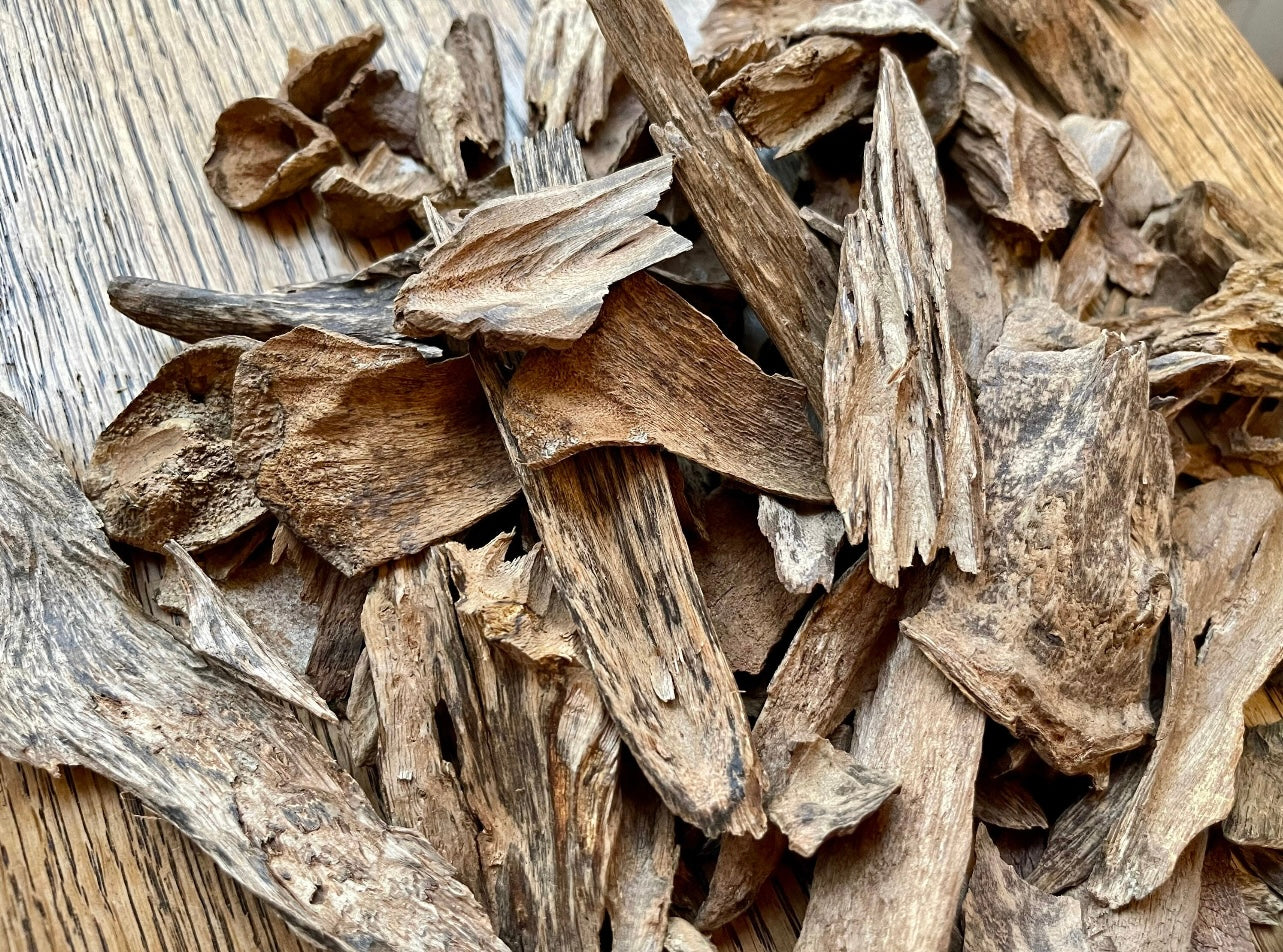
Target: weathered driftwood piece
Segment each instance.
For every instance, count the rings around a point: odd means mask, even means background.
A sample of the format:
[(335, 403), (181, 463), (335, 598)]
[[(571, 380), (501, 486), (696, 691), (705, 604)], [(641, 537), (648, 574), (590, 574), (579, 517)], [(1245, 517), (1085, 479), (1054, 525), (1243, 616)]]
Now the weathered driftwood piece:
[(468, 161), (471, 156), (493, 160), (502, 153), (505, 135), (502, 77), (490, 21), (482, 14), (454, 19), (442, 46), (429, 50), (418, 93), (418, 146), (424, 161), (446, 186), (458, 193), (464, 192), (469, 175)]
[(1104, 188), (1130, 148), (1133, 138), (1132, 127), (1121, 119), (1096, 118), (1071, 112), (1060, 120), (1060, 129), (1070, 139), (1086, 162), (1093, 178), (1099, 187)]
[(673, 918), (669, 920), (663, 948), (665, 952), (715, 952), (717, 947), (693, 925), (685, 919)]
[(430, 364), (409, 348), (379, 347), (303, 326), (261, 346), (239, 365), (233, 397), (235, 408), (234, 435), (238, 465), (252, 480), (258, 497), (301, 539), (346, 575), (354, 575), (387, 560), (412, 554), (469, 526), (508, 503), (519, 489), (470, 361), (462, 358)]
[(662, 0), (589, 0), (609, 47), (654, 124), (652, 134), (662, 151), (675, 157), (675, 176), (722, 262), (760, 319), (794, 376), (806, 386), (814, 406), (821, 406), (823, 343), (830, 319), (835, 288), (835, 273), (829, 253), (801, 219), (795, 205), (766, 170), (741, 132), (714, 112), (693, 73), (682, 40)]
[(157, 553), (172, 539), (191, 551), (202, 551), (234, 538), (263, 521), (268, 514), (249, 483), (237, 472), (232, 445), (232, 384), (239, 358), (258, 345), (244, 338), (228, 337), (191, 347), (168, 361), (152, 380), (99, 436), (84, 481), (85, 491), (98, 510), (108, 535), (118, 541)]
[(838, 750), (825, 738), (813, 737), (794, 746), (786, 779), (781, 789), (772, 792), (767, 804), (768, 816), (788, 839), (790, 850), (809, 858), (830, 838), (850, 833), (898, 789), (898, 781), (882, 771), (861, 766), (846, 750)]
[(822, 502), (830, 498), (824, 479), (822, 442), (809, 423), (805, 389), (794, 381), (765, 374), (730, 341), (713, 321), (653, 277), (638, 274), (611, 286), (594, 325), (565, 351), (529, 354), (509, 382), (502, 407), (525, 465), (540, 468), (597, 445), (656, 445), (762, 490), (789, 497)]
[(975, 817), (989, 826), (1007, 830), (1047, 829), (1048, 820), (1041, 806), (1025, 786), (1018, 778), (1009, 775), (993, 776), (981, 776), (977, 784), (974, 808)]
[(342, 150), (332, 132), (325, 126), (312, 120), (287, 102), (259, 97), (239, 100), (225, 109), (217, 119), (211, 152), (204, 166), (205, 175), (213, 191), (226, 206), (238, 211), (249, 212), (289, 197), (306, 187), (326, 169), (342, 160)]
[(1101, 334), (1094, 344), (1061, 352), (1018, 352), (999, 345), (987, 362), (978, 406), (986, 463), (985, 571), (971, 578), (951, 568), (923, 612), (905, 621), (904, 629), (985, 712), (1019, 736), (1028, 736), (1040, 755), (1063, 773), (1100, 773), (1111, 754), (1139, 745), (1154, 728), (1148, 702), (1152, 643), (1167, 608), (1170, 590), (1167, 571), (1170, 501), (1174, 479), (1167, 428), (1161, 416), (1149, 410), (1145, 353)]
[(1016, 52), (1042, 84), (1068, 111), (1103, 117), (1113, 114), (1128, 86), (1129, 73), (1127, 53), (1113, 32), (1107, 29), (1095, 5), (1089, 0), (1071, 0), (1050, 4), (1034, 0), (981, 0), (970, 6), (974, 14)]
[(1033, 108), (1019, 101), (1002, 80), (982, 67), (973, 65), (970, 69), (962, 110), (950, 157), (961, 173), (975, 202), (989, 215), (1024, 227), (1040, 240), (1069, 224), (1072, 210), (1079, 204), (1100, 201), (1100, 191), (1086, 160), (1068, 133)]
[(720, 645), (733, 671), (760, 674), (771, 649), (778, 642), (806, 599), (806, 594), (789, 592), (776, 577), (774, 557), (770, 546), (757, 527), (757, 502), (753, 497), (724, 486), (707, 497), (702, 514), (708, 538), (691, 542), (691, 556)]
[(940, 673), (912, 642), (902, 636), (883, 669), (873, 699), (861, 714), (851, 752), (858, 762), (899, 778), (901, 791), (852, 835), (826, 845), (818, 854), (810, 901), (797, 946), (798, 952), (874, 952), (911, 949), (938, 952), (947, 949), (971, 854), (973, 797), (985, 717)]
[(394, 151), (421, 158), (417, 140), (418, 122), (416, 94), (403, 86), (398, 71), (391, 69), (377, 69), (367, 66), (358, 71), (342, 94), (324, 109), (324, 121), (345, 148), (354, 153), (362, 153), (382, 143)]
[(145, 616), (131, 592), (125, 567), (109, 549), (93, 508), (14, 402), (0, 396), (0, 579), (8, 595), (0, 622), (0, 753), (42, 768), (81, 765), (110, 778), (195, 840), (226, 873), (279, 910), (301, 934), (326, 949), (350, 952), (377, 947), (408, 952), (443, 952), (448, 948), (500, 952), (504, 949), (471, 896), (425, 839), (386, 827), (351, 777), (343, 773), (293, 715), (198, 659), (165, 628)]
[(412, 210), (423, 198), (441, 190), (439, 180), (414, 158), (395, 154), (386, 144), (378, 143), (355, 168), (333, 167), (321, 175), (312, 186), (322, 203), (324, 215), (337, 230), (359, 237), (371, 237), (384, 234), (401, 226), (409, 220)]
[(494, 200), (472, 211), (458, 231), (423, 259), (422, 271), (408, 279), (397, 298), (397, 330), (414, 337), (445, 333), (463, 339), (478, 333), (490, 348), (566, 347), (592, 326), (610, 284), (692, 246), (688, 240), (648, 217), (671, 182), (672, 159), (662, 157), (591, 182)]
[(360, 32), (309, 52), (291, 48), (288, 53), (288, 71), (282, 83), (279, 98), (287, 101), (312, 119), (320, 119), (326, 107), (341, 95), (356, 73), (370, 61), (384, 41), (384, 29), (376, 24)]
[(1210, 841), (1206, 851), (1202, 871), (1200, 896), (1189, 947), (1191, 952), (1254, 952), (1251, 923), (1240, 886), (1239, 871), (1225, 842), (1218, 837)]
[(532, 17), (527, 48), (525, 75), (525, 98), (529, 108), (532, 129), (558, 129), (568, 122), (572, 124), (578, 139), (592, 141), (594, 132), (610, 111), (611, 94), (620, 72), (607, 51), (605, 41), (585, 0), (540, 0)]
[(1170, 875), (1181, 853), (1198, 832), (1227, 816), (1234, 802), (1234, 772), (1243, 744), (1243, 706), (1283, 657), (1283, 637), (1276, 622), (1283, 607), (1277, 581), (1283, 558), (1283, 497), (1270, 481), (1256, 476), (1204, 483), (1184, 497), (1172, 521), (1177, 550), (1173, 559), (1172, 654), (1163, 709), (1153, 754), (1134, 798), (1109, 835), (1103, 860), (1089, 883), (1092, 893), (1115, 908), (1147, 896)]
[(634, 766), (624, 763), (621, 767), (619, 823), (608, 876), (606, 901), (614, 949), (630, 952), (661, 952), (667, 930), (670, 901), (679, 859), (673, 817)]
[(773, 554), (776, 576), (787, 591), (799, 594), (809, 593), (818, 585), (828, 589), (832, 587), (837, 552), (845, 535), (845, 529), (840, 514), (831, 508), (811, 509), (796, 508), (767, 494), (759, 497), (757, 521), (758, 528), (765, 537)]
[(1222, 824), (1225, 838), (1239, 844), (1283, 850), (1283, 720), (1272, 724), (1255, 726), (1246, 731), (1241, 757), (1237, 765), (1233, 808)]
[(1026, 882), (1000, 855), (985, 826), (981, 823), (975, 835), (975, 862), (963, 907), (965, 952), (1091, 952), (1084, 928), (1080, 901), (1072, 897), (1048, 895)]
[(859, 212), (846, 220), (838, 301), (826, 347), (824, 422), (828, 482), (853, 544), (868, 537), (871, 571), (881, 583), (896, 586), (899, 570), (912, 564), (916, 555), (929, 564), (940, 548), (948, 548), (963, 571), (977, 571), (983, 510), (979, 439), (962, 363), (952, 340), (945, 275), (951, 263), (943, 190), (931, 140), (898, 57), (883, 49), (872, 139), (866, 148)]

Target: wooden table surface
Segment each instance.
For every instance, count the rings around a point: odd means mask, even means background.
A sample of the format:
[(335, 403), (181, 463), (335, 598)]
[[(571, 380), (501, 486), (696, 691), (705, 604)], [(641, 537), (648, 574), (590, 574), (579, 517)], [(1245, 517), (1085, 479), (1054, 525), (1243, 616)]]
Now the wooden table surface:
[[(75, 469), (81, 466), (97, 434), (176, 349), (174, 342), (133, 325), (109, 309), (104, 289), (110, 276), (126, 272), (215, 287), (251, 289), (351, 270), (390, 248), (340, 240), (304, 198), (251, 217), (229, 213), (210, 194), (201, 170), (209, 135), (220, 108), (242, 96), (275, 93), (290, 45), (312, 47), (376, 21), (386, 25), (388, 40), (376, 61), (417, 78), (424, 51), (459, 11), (484, 10), (494, 21), (509, 99), (509, 134), (518, 134), (524, 120), (520, 78), (531, 0), (493, 0), (454, 6), (444, 0), (240, 0), (236, 4), (195, 0), (7, 0), (0, 13), (0, 386), (20, 401)], [(55, 779), (0, 758), (0, 952), (247, 951), (307, 949), (264, 907), (218, 873), (211, 861), (114, 786), (77, 769)], [(1283, 210), (1283, 92), (1212, 0), (1160, 0), (1159, 10), (1142, 25), (1110, 17), (1131, 50), (1133, 86), (1123, 109), (1178, 185), (1199, 177), (1218, 180)], [(757, 915), (718, 937), (722, 948), (765, 951), (791, 948), (803, 901), (796, 887), (776, 883), (765, 890)], [(710, 0), (669, 0), (688, 41)]]

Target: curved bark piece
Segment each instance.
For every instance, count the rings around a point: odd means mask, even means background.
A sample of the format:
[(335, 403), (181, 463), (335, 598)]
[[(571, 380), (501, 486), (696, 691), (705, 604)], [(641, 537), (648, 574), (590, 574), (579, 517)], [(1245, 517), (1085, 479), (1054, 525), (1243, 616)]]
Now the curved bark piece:
[(871, 570), (880, 583), (896, 586), (900, 569), (911, 565), (917, 555), (928, 565), (945, 546), (965, 572), (977, 571), (983, 510), (977, 428), (962, 363), (952, 339), (945, 275), (951, 265), (951, 244), (945, 220), (944, 192), (931, 140), (898, 57), (883, 49), (873, 135), (866, 149), (859, 211), (846, 221), (838, 302), (828, 337), (824, 370), (824, 423), (828, 482), (853, 544), (868, 538)]
[(1172, 654), (1163, 709), (1153, 753), (1136, 794), (1110, 834), (1103, 859), (1088, 884), (1094, 895), (1115, 908), (1148, 896), (1173, 872), (1180, 854), (1200, 831), (1226, 817), (1234, 802), (1234, 772), (1243, 744), (1243, 706), (1283, 658), (1283, 634), (1277, 622), (1283, 610), (1283, 593), (1277, 583), (1283, 560), (1283, 496), (1271, 482), (1259, 477), (1239, 477), (1203, 484), (1183, 497), (1172, 524), (1176, 550), (1173, 560)]
[(288, 71), (282, 83), (280, 98), (288, 101), (309, 117), (319, 119), (327, 106), (341, 95), (356, 73), (370, 61), (384, 41), (384, 29), (376, 23), (360, 32), (309, 52), (291, 48), (288, 54)]
[(596, 128), (609, 114), (612, 90), (620, 74), (619, 68), (612, 60), (586, 0), (539, 0), (531, 21), (525, 69), (525, 97), (529, 107), (532, 129), (557, 129), (569, 122), (580, 140), (591, 141)]
[(1161, 416), (1148, 409), (1148, 377), (1143, 348), (1127, 348), (1103, 334), (1095, 344), (1060, 352), (1017, 352), (1000, 345), (988, 359), (979, 402), (986, 461), (985, 571), (972, 578), (950, 569), (924, 611), (905, 621), (903, 629), (987, 714), (1030, 742), (1048, 763), (1065, 773), (1100, 773), (1111, 754), (1140, 745), (1154, 727), (1148, 704), (1153, 639), (1167, 609), (1170, 500), (1174, 481), (1168, 430)]
[(773, 552), (776, 575), (787, 591), (798, 594), (810, 593), (818, 584), (827, 590), (832, 588), (837, 553), (846, 532), (840, 514), (829, 508), (806, 512), (765, 494), (759, 498), (757, 524)]
[(405, 224), (420, 201), (441, 191), (440, 181), (422, 165), (412, 158), (395, 154), (385, 143), (378, 143), (356, 167), (334, 167), (322, 174), (313, 185), (313, 190), (322, 201), (324, 215), (337, 230), (358, 237), (372, 237), (384, 234)]
[(355, 575), (384, 561), (412, 554), (471, 525), (510, 502), (520, 490), (470, 361), (463, 358), (429, 364), (410, 349), (373, 346), (304, 326), (263, 345), (238, 369), (234, 392), (237, 465), (252, 479), (258, 496), (301, 539), (346, 575)]
[(65, 764), (92, 768), (139, 797), (208, 852), (224, 872), (278, 909), (304, 937), (326, 949), (344, 952), (383, 948), (393, 952), (504, 952), (480, 908), (425, 839), (385, 826), (359, 789), (292, 714), (199, 660), (163, 627), (145, 616), (129, 590), (126, 569), (107, 546), (97, 516), (64, 467), (12, 400), (0, 398), (0, 586), (7, 593), (0, 618), (0, 754), (51, 770)]
[(232, 439), (232, 385), (239, 359), (258, 345), (245, 338), (227, 337), (191, 347), (170, 359), (144, 389), (98, 437), (84, 481), (85, 491), (99, 512), (110, 538), (152, 552), (161, 552), (171, 539), (193, 552), (204, 551), (236, 537), (264, 521), (268, 513), (248, 482), (236, 469)]
[(397, 330), (413, 337), (444, 333), (462, 339), (478, 334), (491, 348), (566, 347), (592, 327), (610, 284), (691, 247), (690, 241), (648, 217), (671, 182), (672, 159), (663, 157), (584, 183), (494, 200), (476, 208), (454, 234), (425, 258), (420, 272), (407, 280), (396, 300)]
[(1242, 755), (1236, 770), (1234, 806), (1222, 825), (1224, 836), (1237, 844), (1283, 850), (1283, 720), (1272, 724), (1252, 727), (1245, 734)]
[(525, 464), (536, 469), (553, 464), (587, 448), (609, 445), (649, 445), (661, 447), (764, 491), (811, 501), (828, 501), (830, 496), (824, 483), (822, 445), (807, 417), (805, 389), (793, 380), (767, 375), (737, 348), (712, 321), (655, 278), (640, 273), (615, 284), (606, 296), (595, 324), (565, 351), (530, 353), (510, 380), (502, 408)]
[(418, 122), (416, 94), (404, 88), (398, 72), (393, 69), (377, 69), (367, 66), (358, 71), (342, 94), (325, 108), (323, 118), (343, 146), (353, 153), (362, 153), (382, 143), (395, 152), (422, 158), (417, 140)]

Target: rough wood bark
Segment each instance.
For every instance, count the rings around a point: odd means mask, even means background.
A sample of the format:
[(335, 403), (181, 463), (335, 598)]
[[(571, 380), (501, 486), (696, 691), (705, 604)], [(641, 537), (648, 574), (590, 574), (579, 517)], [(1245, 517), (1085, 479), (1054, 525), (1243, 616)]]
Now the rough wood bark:
[(417, 142), (418, 122), (416, 94), (403, 86), (398, 71), (391, 69), (377, 69), (367, 66), (358, 71), (342, 94), (324, 109), (324, 121), (345, 148), (354, 153), (362, 153), (382, 143), (396, 152), (422, 158)]
[(980, 451), (975, 418), (961, 360), (951, 337), (945, 275), (951, 263), (943, 190), (931, 141), (898, 57), (883, 49), (872, 139), (866, 148), (859, 212), (847, 219), (838, 303), (827, 340), (824, 374), (824, 421), (828, 482), (853, 544), (868, 538), (871, 570), (880, 583), (895, 586), (900, 569), (912, 564), (916, 555), (929, 564), (940, 548), (948, 548), (963, 571), (977, 571), (983, 510)]
[(379, 563), (416, 552), (456, 533), (509, 502), (519, 489), (470, 362), (462, 358), (430, 365), (411, 349), (373, 346), (304, 326), (261, 346), (239, 365), (234, 393), (237, 464), (253, 479), (256, 493), (296, 535), (347, 575), (355, 575)]
[(802, 594), (811, 592), (818, 584), (827, 590), (832, 587), (837, 552), (845, 535), (845, 529), (840, 514), (831, 508), (816, 509), (795, 507), (768, 495), (761, 495), (759, 499), (757, 525), (771, 547), (777, 577), (787, 591)]
[(439, 191), (441, 187), (437, 178), (415, 159), (395, 154), (385, 143), (378, 143), (355, 168), (340, 166), (329, 169), (316, 180), (312, 189), (321, 200), (324, 216), (339, 231), (358, 237), (372, 237), (388, 233), (408, 222), (412, 210), (422, 199)]
[(362, 31), (310, 51), (291, 48), (288, 54), (288, 71), (282, 83), (279, 98), (287, 101), (313, 119), (320, 119), (325, 108), (343, 92), (356, 72), (367, 64), (384, 42), (384, 31), (381, 25), (375, 24)]
[(540, 0), (533, 14), (528, 43), (525, 70), (525, 98), (529, 108), (532, 128), (555, 130), (570, 122), (580, 140), (591, 141), (596, 128), (609, 115), (612, 91), (620, 72), (607, 51), (605, 42), (585, 0)]
[(1242, 755), (1236, 770), (1234, 806), (1222, 825), (1225, 838), (1239, 844), (1283, 850), (1283, 736), (1283, 721), (1271, 724), (1252, 727), (1245, 734)]

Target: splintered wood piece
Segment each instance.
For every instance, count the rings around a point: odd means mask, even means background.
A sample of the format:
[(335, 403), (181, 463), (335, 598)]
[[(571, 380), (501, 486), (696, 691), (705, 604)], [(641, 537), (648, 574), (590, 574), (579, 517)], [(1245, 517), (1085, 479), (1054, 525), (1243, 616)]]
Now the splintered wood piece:
[(425, 257), (421, 271), (407, 280), (396, 300), (397, 329), (407, 335), (424, 337), (443, 333), (463, 339), (479, 333), (490, 348), (566, 347), (592, 326), (610, 284), (691, 247), (690, 241), (648, 217), (671, 182), (672, 160), (663, 156), (594, 181), (493, 200), (473, 210), (456, 233)]
[(257, 496), (301, 539), (346, 575), (355, 575), (382, 562), (416, 552), (467, 527), (510, 502), (520, 490), (469, 359), (462, 358), (429, 364), (411, 349), (374, 346), (304, 326), (264, 344), (241, 361), (233, 394), (235, 451), (240, 469), (252, 478)]
[(376, 23), (360, 32), (309, 52), (291, 48), (288, 53), (288, 71), (283, 81), (279, 98), (288, 101), (310, 118), (319, 119), (327, 106), (341, 95), (356, 73), (370, 61), (384, 41), (384, 29)]
[(1226, 838), (1236, 843), (1273, 849), (1283, 849), (1283, 741), (1283, 720), (1272, 724), (1252, 727), (1245, 734), (1242, 755), (1236, 769), (1235, 798), (1233, 808), (1223, 824), (1223, 831)]
[(1056, 295), (1059, 304), (1075, 315), (1088, 316), (1104, 291), (1107, 279), (1134, 295), (1148, 295), (1153, 291), (1165, 256), (1142, 239), (1136, 230), (1128, 226), (1111, 205), (1091, 207), (1082, 217), (1073, 238), (1062, 259)]
[(384, 234), (405, 224), (410, 218), (412, 209), (426, 196), (434, 195), (441, 187), (439, 179), (412, 157), (397, 155), (385, 143), (378, 143), (355, 168), (338, 166), (328, 170), (316, 180), (312, 188), (322, 202), (324, 215), (337, 230), (358, 237), (372, 237)]
[(772, 40), (790, 35), (795, 29), (810, 21), (826, 8), (832, 6), (838, 0), (714, 0), (700, 27), (705, 57), (714, 56), (733, 48), (743, 46), (759, 39)]
[(787, 837), (792, 851), (806, 857), (813, 856), (823, 843), (834, 837), (850, 833), (897, 790), (899, 782), (884, 772), (862, 766), (847, 752), (838, 750), (825, 738), (815, 737), (795, 745), (784, 786), (768, 798), (768, 816)]
[[(877, 679), (878, 668), (895, 635), (902, 593), (875, 583), (863, 558), (810, 610), (768, 686), (767, 699), (753, 730), (753, 741), (771, 789), (780, 789), (786, 781), (792, 747), (799, 741), (831, 734), (853, 707), (860, 693)], [(775, 867), (786, 843), (774, 830), (764, 838), (725, 837), (707, 897), (695, 920), (703, 929), (717, 928), (745, 911)]]
[(284, 658), (264, 641), (235, 609), (229, 598), (222, 593), (181, 546), (171, 541), (164, 547), (177, 569), (176, 581), (183, 595), (183, 612), (189, 623), (177, 636), (196, 653), (221, 664), (241, 680), (264, 693), (297, 705), (326, 721), (336, 722), (336, 718), (311, 685), (291, 669)]
[(806, 593), (791, 593), (776, 579), (772, 549), (757, 527), (755, 498), (724, 486), (707, 498), (703, 513), (708, 539), (691, 543), (692, 560), (717, 634), (717, 641), (733, 670), (759, 675), (768, 656), (806, 600)]
[(980, 0), (970, 6), (977, 18), (996, 34), (1018, 55), (1047, 90), (1069, 111), (1104, 118), (1115, 112), (1128, 86), (1129, 72), (1127, 52), (1107, 27), (1091, 0), (1065, 0), (1051, 4), (1035, 0)]
[(979, 214), (952, 203), (948, 207), (947, 227), (950, 235), (952, 264), (947, 277), (951, 333), (964, 364), (969, 384), (976, 386), (981, 376), (984, 362), (1002, 334), (1005, 317), (1001, 287), (988, 246), (987, 229)]
[(943, 952), (948, 946), (971, 855), (973, 798), (985, 718), (907, 638), (901, 637), (881, 672), (877, 690), (858, 724), (851, 752), (858, 762), (899, 778), (901, 790), (853, 834), (823, 846), (818, 855), (810, 900), (796, 952), (900, 952), (907, 949)]
[(232, 383), (240, 357), (258, 345), (244, 338), (228, 337), (191, 347), (169, 360), (98, 438), (84, 480), (85, 491), (101, 515), (106, 532), (112, 539), (153, 552), (161, 552), (171, 539), (191, 551), (201, 552), (241, 535), (268, 517), (249, 482), (237, 472), (232, 443)]
[(703, 87), (711, 93), (745, 69), (753, 65), (775, 57), (785, 50), (788, 41), (782, 36), (769, 37), (756, 35), (743, 41), (719, 50), (697, 54), (691, 61), (692, 69)]
[(1009, 830), (1047, 829), (1048, 820), (1041, 806), (1028, 790), (1017, 778), (1009, 776), (981, 777), (977, 786), (974, 809), (976, 818), (993, 827)]
[(826, 346), (824, 421), (828, 482), (853, 544), (868, 538), (872, 573), (883, 584), (896, 586), (900, 569), (911, 565), (917, 555), (927, 564), (946, 546), (964, 571), (977, 572), (983, 507), (978, 433), (962, 363), (952, 339), (945, 275), (951, 265), (951, 244), (945, 220), (944, 192), (931, 140), (898, 57), (883, 49), (872, 139), (866, 148), (859, 212), (847, 219), (838, 300)]
[(716, 324), (650, 275), (635, 274), (612, 286), (594, 325), (566, 350), (530, 353), (510, 380), (502, 408), (525, 464), (538, 469), (592, 447), (610, 445), (657, 445), (761, 490), (810, 501), (830, 500), (824, 478), (822, 442), (808, 421), (806, 390), (793, 380), (765, 374), (725, 336)]
[(1241, 197), (1222, 184), (1198, 181), (1186, 187), (1170, 208), (1155, 212), (1145, 226), (1146, 233), (1152, 234), (1156, 246), (1179, 256), (1202, 282), (1208, 294), (1216, 289), (1234, 264), (1248, 258), (1264, 256), (1276, 259), (1283, 255), (1283, 224), (1274, 212), (1256, 202)]
[(462, 194), (469, 178), (468, 157), (474, 153), (491, 160), (502, 154), (505, 137), (504, 103), (501, 71), (490, 20), (480, 13), (454, 19), (442, 46), (429, 49), (418, 93), (418, 147), (425, 162), (447, 187)]
[(1162, 715), (1153, 753), (1136, 794), (1110, 834), (1103, 859), (1088, 885), (1097, 897), (1115, 908), (1149, 895), (1171, 874), (1182, 851), (1198, 832), (1226, 817), (1234, 802), (1235, 769), (1243, 744), (1243, 706), (1283, 658), (1283, 635), (1277, 623), (1283, 604), (1277, 581), (1283, 560), (1283, 496), (1271, 482), (1259, 477), (1240, 477), (1203, 484), (1184, 496), (1172, 521), (1172, 535), (1177, 547), (1173, 559), (1172, 652)]
[(1060, 352), (1019, 352), (1000, 345), (988, 359), (979, 400), (980, 429), (984, 435), (986, 508), (985, 563), (988, 568), (975, 577), (950, 569), (922, 613), (904, 621), (904, 630), (991, 717), (1031, 743), (1048, 763), (1065, 773), (1100, 773), (1110, 755), (1139, 745), (1154, 728), (1148, 704), (1152, 643), (1168, 606), (1169, 511), (1174, 477), (1167, 427), (1160, 415), (1148, 410), (1148, 382), (1144, 348), (1126, 348), (1115, 339), (1101, 334), (1093, 344)]
[(1170, 205), (1176, 197), (1166, 176), (1159, 167), (1149, 147), (1139, 135), (1132, 135), (1130, 144), (1104, 188), (1105, 198), (1116, 207), (1127, 224), (1134, 227), (1142, 225), (1154, 209)]
[(244, 212), (253, 211), (293, 195), (306, 187), (325, 170), (342, 161), (342, 150), (332, 132), (325, 126), (312, 120), (287, 102), (260, 97), (239, 100), (225, 109), (217, 119), (211, 152), (204, 166), (205, 175), (213, 191), (228, 208)]
[(1240, 885), (1239, 874), (1230, 851), (1223, 840), (1217, 838), (1209, 843), (1203, 863), (1200, 897), (1189, 946), (1190, 952), (1255, 952), (1251, 924)]
[(680, 856), (676, 840), (673, 817), (632, 764), (621, 764), (620, 803), (619, 823), (608, 878), (606, 900), (612, 939), (612, 949), (622, 952), (661, 952), (667, 931), (671, 894)]
[(608, 53), (605, 41), (585, 0), (539, 0), (531, 21), (525, 69), (525, 93), (532, 129), (558, 129), (569, 121), (579, 139), (589, 141), (610, 110), (611, 93), (620, 72)]
[(377, 69), (367, 66), (358, 71), (342, 94), (324, 109), (324, 121), (345, 148), (354, 153), (362, 153), (382, 143), (394, 151), (421, 158), (417, 140), (418, 126), (417, 95), (403, 86), (398, 71), (391, 69)]
[(384, 825), (353, 779), (342, 771), (295, 716), (200, 659), (145, 613), (131, 593), (126, 568), (109, 549), (96, 514), (56, 455), (12, 401), (0, 396), (0, 583), (7, 594), (0, 616), (0, 754), (46, 769), (77, 765), (96, 771), (136, 796), (194, 840), (227, 874), (280, 911), (303, 936), (334, 952), (379, 948), (401, 952), (444, 952), (446, 948), (503, 952), (481, 909), (425, 839)]
[(649, 121), (644, 108), (625, 80), (617, 79), (612, 91), (606, 116), (597, 126), (589, 143), (584, 147), (583, 158), (588, 176), (594, 179), (602, 177), (618, 170), (625, 165), (638, 149), (646, 130)]
[(832, 586), (837, 552), (845, 534), (845, 528), (839, 513), (829, 508), (807, 511), (795, 507), (768, 495), (759, 496), (757, 523), (773, 554), (776, 576), (787, 591), (798, 594), (810, 593), (817, 585), (829, 590)]
[(716, 946), (694, 926), (686, 920), (678, 918), (671, 918), (668, 923), (667, 933), (663, 948), (664, 952), (716, 952)]
[[(368, 656), (363, 652), (355, 669), (345, 714), (341, 721), (341, 734), (348, 747), (353, 765), (363, 767), (374, 765), (377, 756), (381, 726), (379, 722), (379, 714)], [(444, 850), (438, 849), (444, 856)], [(460, 875), (456, 866), (456, 875)]]
[(1128, 151), (1133, 140), (1132, 128), (1127, 122), (1117, 119), (1101, 119), (1071, 112), (1060, 120), (1060, 129), (1074, 144), (1086, 162), (1093, 178), (1099, 187), (1104, 188)]
[(1072, 138), (1052, 121), (1033, 108), (1019, 101), (1002, 80), (982, 67), (973, 65), (970, 69), (957, 132), (949, 155), (964, 179), (974, 200), (987, 214), (1025, 228), (1040, 240), (1069, 224), (1072, 210), (1081, 203), (1099, 202), (1102, 196), (1086, 160)]
[(724, 266), (760, 319), (793, 375), (806, 386), (814, 407), (822, 406), (823, 341), (830, 319), (836, 284), (831, 255), (802, 220), (794, 203), (762, 165), (755, 151), (734, 124), (717, 116), (692, 71), (683, 41), (663, 0), (589, 0), (609, 48), (653, 122), (652, 135), (662, 151), (674, 157), (676, 178)]
[(1081, 903), (1075, 898), (1047, 894), (1026, 882), (1000, 855), (985, 826), (981, 823), (975, 835), (975, 862), (963, 907), (965, 930), (963, 952), (1092, 952), (1084, 931)]

